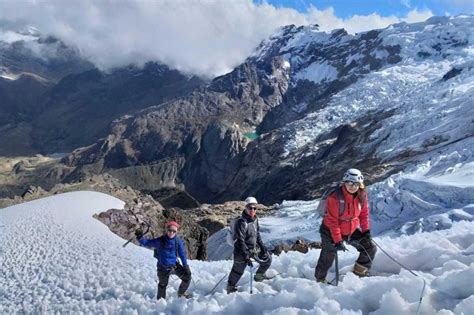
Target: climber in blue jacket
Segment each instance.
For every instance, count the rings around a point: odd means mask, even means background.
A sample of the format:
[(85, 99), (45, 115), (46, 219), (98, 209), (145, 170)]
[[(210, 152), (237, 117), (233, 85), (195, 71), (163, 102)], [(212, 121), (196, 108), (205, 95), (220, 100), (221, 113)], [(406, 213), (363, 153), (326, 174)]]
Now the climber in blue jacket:
[[(170, 275), (175, 274), (182, 280), (178, 290), (178, 297), (182, 297), (189, 298), (193, 296), (190, 293), (186, 292), (191, 282), (191, 271), (187, 261), (185, 249), (183, 240), (178, 237), (177, 233), (179, 226), (174, 220), (166, 224), (166, 234), (154, 239), (144, 239), (142, 231), (138, 230), (135, 234), (140, 245), (146, 247), (154, 249), (154, 255), (157, 260), (157, 273), (159, 281), (157, 299), (166, 298), (166, 290)], [(182, 264), (178, 262), (178, 255), (181, 260)]]

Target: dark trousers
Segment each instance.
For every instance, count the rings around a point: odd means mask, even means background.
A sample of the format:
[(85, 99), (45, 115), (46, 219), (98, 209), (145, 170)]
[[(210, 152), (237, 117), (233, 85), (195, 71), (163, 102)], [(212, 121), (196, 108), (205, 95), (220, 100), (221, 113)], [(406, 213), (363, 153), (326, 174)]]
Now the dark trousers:
[(176, 266), (168, 268), (163, 267), (159, 267), (157, 272), (159, 281), (158, 286), (158, 290), (157, 299), (166, 298), (166, 289), (168, 284), (169, 278), (171, 274), (175, 274), (181, 279), (181, 283), (178, 290), (178, 294), (184, 293), (188, 288), (190, 284), (191, 280), (191, 273), (186, 270), (181, 264), (177, 264)]
[[(323, 224), (320, 226), (321, 244), (322, 247), (319, 259), (315, 269), (315, 275), (316, 279), (325, 279), (329, 270), (333, 263), (335, 258), (336, 252), (331, 234), (329, 228)], [(357, 263), (369, 269), (370, 269), (376, 253), (376, 248), (372, 241), (365, 237), (363, 237), (360, 230), (356, 229), (352, 235), (343, 237), (343, 239), (356, 248), (359, 252), (359, 256), (357, 260)]]
[[(239, 251), (234, 251), (234, 260), (233, 264), (228, 280), (228, 286), (235, 286), (240, 279), (244, 272), (247, 266), (247, 262), (245, 260), (245, 256)], [(271, 254), (269, 260), (259, 265), (259, 267), (256, 272), (258, 274), (264, 274), (269, 268), (271, 264)]]

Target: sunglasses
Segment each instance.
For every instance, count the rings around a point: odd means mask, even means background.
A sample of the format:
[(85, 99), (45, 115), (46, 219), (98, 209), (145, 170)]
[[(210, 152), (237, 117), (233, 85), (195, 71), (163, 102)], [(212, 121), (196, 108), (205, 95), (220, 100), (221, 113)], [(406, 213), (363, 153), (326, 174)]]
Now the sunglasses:
[(350, 186), (357, 187), (361, 186), (360, 185), (360, 183), (356, 182), (347, 181), (344, 183)]
[(177, 233), (177, 230), (169, 229), (168, 228), (167, 232), (172, 233)]
[(257, 209), (257, 207), (255, 206), (251, 206), (247, 208), (250, 210), (256, 211)]

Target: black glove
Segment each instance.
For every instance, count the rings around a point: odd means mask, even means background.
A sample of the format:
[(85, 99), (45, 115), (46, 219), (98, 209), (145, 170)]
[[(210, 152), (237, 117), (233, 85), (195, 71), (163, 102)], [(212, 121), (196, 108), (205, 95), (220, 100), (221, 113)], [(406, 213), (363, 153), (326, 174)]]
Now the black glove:
[(263, 260), (266, 260), (264, 259), (268, 258), (268, 253), (267, 251), (263, 251), (262, 249), (258, 255), (259, 258)]
[(338, 251), (347, 251), (347, 249), (342, 241), (340, 242), (339, 242), (335, 244), (334, 245), (335, 249)]
[(191, 271), (189, 265), (187, 265), (183, 266), (183, 267), (185, 271), (186, 276), (187, 275), (191, 275)]
[(362, 237), (367, 238), (365, 239), (371, 240), (371, 235), (370, 230), (365, 231), (363, 234), (362, 232)]
[(141, 230), (137, 230), (135, 231), (135, 235), (138, 241), (140, 239), (143, 237), (143, 232)]
[(253, 266), (251, 259), (250, 253), (248, 252), (246, 252), (245, 255), (244, 259), (246, 264), (249, 266)]

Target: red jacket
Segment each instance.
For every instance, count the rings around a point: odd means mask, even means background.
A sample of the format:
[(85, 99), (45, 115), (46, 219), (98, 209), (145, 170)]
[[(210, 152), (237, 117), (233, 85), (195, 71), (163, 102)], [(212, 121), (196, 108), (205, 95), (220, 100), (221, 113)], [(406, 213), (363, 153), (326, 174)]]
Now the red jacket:
[[(323, 222), (329, 229), (334, 242), (337, 243), (341, 241), (343, 236), (351, 235), (360, 225), (362, 232), (369, 230), (369, 214), (367, 193), (363, 190), (359, 190), (356, 195), (350, 194), (343, 185), (342, 189), (345, 202), (345, 208), (343, 214), (339, 216), (339, 201), (336, 192), (332, 192), (327, 199), (327, 212), (323, 220)], [(364, 194), (363, 205), (360, 204), (358, 193)]]

